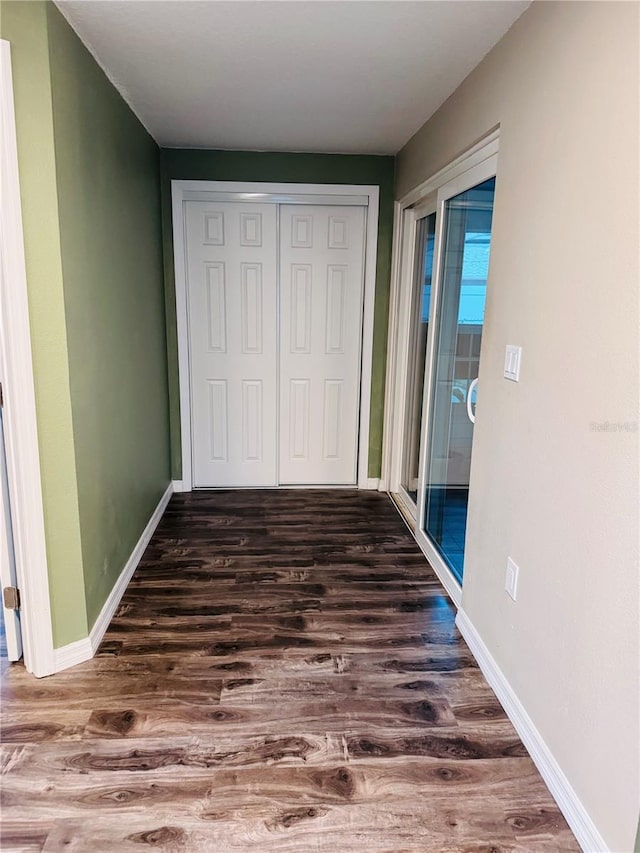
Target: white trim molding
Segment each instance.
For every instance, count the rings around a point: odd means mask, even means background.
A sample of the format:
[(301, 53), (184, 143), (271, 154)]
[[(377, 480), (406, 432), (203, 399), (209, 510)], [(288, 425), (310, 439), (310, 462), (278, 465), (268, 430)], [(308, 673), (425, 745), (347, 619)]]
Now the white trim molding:
[(411, 190), (400, 199), (400, 204), (403, 209), (417, 205), (426, 197), (457, 178), (468, 170), (477, 166), (498, 154), (500, 129), (496, 127), (448, 164), (439, 170), (429, 178)]
[(182, 491), (191, 491), (193, 485), (192, 466), (189, 340), (187, 297), (187, 276), (184, 204), (189, 200), (208, 201), (236, 201), (247, 203), (357, 205), (366, 207), (366, 232), (361, 369), (360, 380), (360, 405), (357, 486), (361, 489), (369, 489), (368, 464), (370, 424), (374, 316), (379, 208), (379, 187), (374, 185), (351, 185), (172, 180), (172, 214), (178, 353), (182, 474)]
[(93, 626), (89, 634), (94, 655), (97, 650), (125, 591), (161, 519), (173, 493), (173, 484), (169, 483), (133, 550)]
[(517, 732), (575, 836), (585, 853), (608, 853), (609, 848), (541, 735), (465, 611), (461, 608), (456, 615), (456, 624), (486, 679), (496, 695)]
[(69, 667), (90, 659), (94, 656), (98, 649), (106, 631), (128, 585), (161, 519), (174, 491), (174, 486), (172, 481), (166, 489), (141, 535), (105, 603), (90, 632), (89, 636), (64, 646), (55, 650), (55, 672), (61, 671)]
[(94, 654), (90, 637), (86, 637), (58, 648), (54, 649), (54, 672), (56, 673), (91, 659)]
[(27, 670), (40, 678), (54, 672), (54, 656), (37, 425), (21, 207), (10, 49), (9, 41), (1, 40), (0, 45), (0, 232), (0, 356), (4, 402), (3, 420), (17, 580), (21, 596), (21, 627), (24, 663)]

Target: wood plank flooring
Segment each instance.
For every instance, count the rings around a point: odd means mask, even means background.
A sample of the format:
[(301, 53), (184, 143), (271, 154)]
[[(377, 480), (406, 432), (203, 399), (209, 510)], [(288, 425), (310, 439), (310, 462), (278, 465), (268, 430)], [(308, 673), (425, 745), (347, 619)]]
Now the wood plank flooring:
[(577, 844), (523, 746), (454, 625), (455, 610), (386, 495), (344, 490), (201, 492), (174, 496), (94, 660), (47, 679), (36, 680), (15, 664), (2, 677), (2, 849), (16, 851), (245, 851), (346, 852), (536, 853), (579, 850)]

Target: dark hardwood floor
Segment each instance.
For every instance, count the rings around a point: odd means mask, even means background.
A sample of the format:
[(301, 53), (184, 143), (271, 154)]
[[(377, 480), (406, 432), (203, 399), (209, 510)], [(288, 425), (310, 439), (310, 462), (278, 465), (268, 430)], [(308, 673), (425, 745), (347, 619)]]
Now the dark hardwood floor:
[(454, 609), (386, 495), (350, 491), (272, 491), (202, 492), (174, 496), (94, 660), (40, 681), (13, 664), (2, 678), (2, 846), (4, 850), (139, 851), (146, 847), (169, 851), (430, 851), (458, 853), (522, 853), (577, 851), (577, 844), (523, 746), (454, 625)]

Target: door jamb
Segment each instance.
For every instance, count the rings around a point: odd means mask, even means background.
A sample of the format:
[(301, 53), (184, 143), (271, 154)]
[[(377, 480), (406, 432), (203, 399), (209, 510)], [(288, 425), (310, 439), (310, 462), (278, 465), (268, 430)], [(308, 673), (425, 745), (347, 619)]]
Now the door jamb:
[(21, 598), (21, 628), (24, 664), (28, 671), (39, 677), (54, 673), (54, 654), (38, 439), (27, 286), (18, 167), (17, 143), (9, 41), (0, 40), (0, 177), (2, 188), (0, 203), (0, 345), (2, 349), (5, 443), (17, 579)]
[(186, 247), (184, 205), (187, 200), (235, 201), (262, 203), (359, 205), (366, 207), (363, 316), (360, 380), (360, 405), (357, 472), (357, 485), (359, 489), (374, 488), (368, 477), (368, 464), (371, 398), (372, 361), (379, 205), (379, 187), (371, 185), (346, 185), (181, 180), (171, 180), (175, 284), (180, 402), (182, 477), (182, 490), (191, 491), (193, 487), (192, 467), (189, 338), (187, 303)]

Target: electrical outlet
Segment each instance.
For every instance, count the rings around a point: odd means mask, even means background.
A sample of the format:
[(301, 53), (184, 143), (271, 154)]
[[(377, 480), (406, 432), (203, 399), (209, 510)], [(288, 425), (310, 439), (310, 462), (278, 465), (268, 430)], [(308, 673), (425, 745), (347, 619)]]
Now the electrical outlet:
[(517, 595), (517, 589), (519, 568), (512, 559), (508, 556), (507, 564), (505, 586), (506, 591), (515, 602)]

